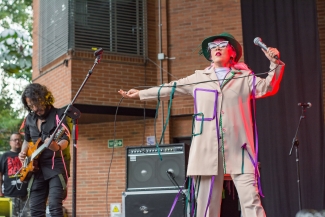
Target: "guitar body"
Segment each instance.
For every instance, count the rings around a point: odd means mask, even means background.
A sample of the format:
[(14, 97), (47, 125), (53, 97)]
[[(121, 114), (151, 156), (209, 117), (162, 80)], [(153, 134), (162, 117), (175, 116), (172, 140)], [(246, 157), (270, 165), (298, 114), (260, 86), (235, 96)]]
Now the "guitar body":
[(41, 138), (39, 138), (36, 142), (35, 144), (31, 142), (29, 144), (28, 149), (25, 160), (23, 164), (23, 167), (20, 173), (20, 181), (23, 182), (28, 182), (31, 177), (33, 173), (39, 170), (37, 157), (32, 160), (30, 160), (33, 153), (37, 150), (40, 145), (41, 141)]
[[(35, 172), (39, 170), (38, 161), (38, 157), (44, 149), (48, 148), (49, 144), (42, 144), (41, 145), (42, 141), (40, 137), (36, 142), (35, 144), (31, 142), (29, 143), (27, 152), (25, 160), (24, 160), (22, 168), (20, 172), (20, 180), (21, 182), (25, 182), (29, 181), (29, 180), (33, 174)], [(57, 142), (64, 133), (66, 128), (62, 127), (61, 128), (57, 133), (54, 138), (55, 138), (54, 141)]]

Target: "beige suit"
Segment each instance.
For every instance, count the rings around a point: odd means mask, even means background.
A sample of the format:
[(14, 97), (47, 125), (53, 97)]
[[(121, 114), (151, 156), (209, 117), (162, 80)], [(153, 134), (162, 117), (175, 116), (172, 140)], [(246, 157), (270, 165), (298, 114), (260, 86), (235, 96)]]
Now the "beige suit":
[[(233, 70), (226, 75), (226, 79), (221, 86), (215, 73), (213, 66), (205, 70), (196, 70), (195, 73), (185, 78), (164, 85), (170, 88), (163, 87), (160, 92), (160, 100), (168, 100), (172, 85), (176, 82), (178, 86), (175, 91), (175, 97), (183, 95), (192, 95), (194, 98), (194, 113), (202, 113), (204, 116), (204, 121), (202, 121), (203, 116), (197, 116), (193, 133), (197, 135), (193, 137), (189, 157), (187, 172), (187, 176), (204, 176), (223, 175), (224, 173), (231, 174), (233, 178), (237, 174), (254, 174), (254, 166), (250, 159), (248, 152), (254, 159), (255, 155), (252, 118), (250, 101), (252, 97), (253, 83), (252, 71), (239, 70)], [(258, 98), (269, 96), (274, 94), (278, 91), (280, 82), (284, 71), (284, 63), (281, 62), (277, 69), (275, 64), (271, 62), (270, 69), (276, 69), (268, 74), (268, 76), (264, 79), (256, 77), (255, 82), (256, 92), (255, 97)], [(139, 92), (140, 100), (152, 100), (158, 98), (158, 88), (151, 88)], [(247, 151), (241, 147), (246, 143), (247, 145)], [(201, 121), (203, 125), (201, 134)], [(219, 171), (221, 167), (225, 171)], [(222, 161), (223, 167), (219, 166)], [(217, 159), (221, 156), (224, 159)], [(218, 188), (221, 187), (219, 182)]]

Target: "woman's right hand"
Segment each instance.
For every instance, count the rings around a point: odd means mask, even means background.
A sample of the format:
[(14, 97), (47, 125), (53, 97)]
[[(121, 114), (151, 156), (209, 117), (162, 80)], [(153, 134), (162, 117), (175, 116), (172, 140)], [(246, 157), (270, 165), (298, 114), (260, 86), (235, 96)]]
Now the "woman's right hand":
[(121, 88), (118, 92), (119, 93), (125, 98), (139, 99), (140, 98), (139, 95), (139, 90), (133, 89), (131, 89), (128, 91), (127, 92), (122, 90)]

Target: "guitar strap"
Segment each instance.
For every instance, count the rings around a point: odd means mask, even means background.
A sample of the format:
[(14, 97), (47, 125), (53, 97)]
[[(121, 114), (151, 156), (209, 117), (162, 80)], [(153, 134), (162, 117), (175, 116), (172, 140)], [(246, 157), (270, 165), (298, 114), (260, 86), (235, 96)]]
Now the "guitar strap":
[[(63, 123), (61, 125), (65, 128), (65, 132), (66, 134), (69, 138), (70, 140), (71, 137), (70, 132), (67, 126)], [(59, 116), (58, 115), (57, 113), (56, 115), (56, 120), (57, 126), (59, 124), (60, 120)]]
[(61, 182), (61, 184), (63, 188), (64, 195), (63, 198), (64, 198), (63, 201), (65, 201), (67, 197), (68, 191), (67, 187), (66, 182), (62, 174), (58, 174), (58, 176)]
[[(67, 197), (67, 183), (64, 179), (62, 174), (57, 175), (59, 176), (64, 192), (64, 197), (63, 201), (65, 201)], [(66, 174), (65, 173), (66, 177), (67, 181), (68, 181), (68, 174), (65, 161), (63, 156), (62, 149), (61, 151), (61, 156), (64, 167)], [(65, 132), (66, 134), (69, 138), (70, 139), (71, 137), (70, 132), (67, 126), (66, 125), (62, 123), (61, 125), (65, 128)], [(60, 121), (58, 114), (56, 115), (56, 119), (57, 125), (58, 125)], [(55, 155), (55, 151), (53, 156), (54, 157)]]
[(64, 179), (62, 174), (58, 174), (60, 180), (64, 191), (66, 190), (66, 183)]
[(31, 177), (31, 178), (28, 183), (27, 192), (28, 197), (27, 198), (29, 199), (31, 189), (34, 179), (34, 173)]
[[(61, 182), (62, 188), (63, 186), (64, 194), (67, 195), (66, 189), (67, 191), (67, 186), (62, 174), (58, 174), (58, 176)], [(27, 191), (27, 195), (28, 197), (26, 198), (29, 198), (31, 189), (34, 179), (34, 173), (28, 183)]]

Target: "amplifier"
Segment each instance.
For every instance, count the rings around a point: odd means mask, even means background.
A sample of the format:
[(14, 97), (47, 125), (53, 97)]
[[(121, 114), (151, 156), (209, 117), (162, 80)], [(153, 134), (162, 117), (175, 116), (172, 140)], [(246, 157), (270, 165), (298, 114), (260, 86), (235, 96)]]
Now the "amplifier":
[(160, 190), (173, 189), (177, 189), (184, 186), (186, 177), (187, 160), (188, 158), (189, 146), (183, 143), (177, 143), (179, 144), (161, 145), (159, 147), (162, 160), (159, 158), (157, 147), (155, 146), (127, 147), (126, 168), (127, 177), (126, 182), (126, 191)]
[[(156, 191), (143, 191), (127, 192), (123, 192), (122, 197), (123, 217), (167, 217), (171, 209), (175, 199), (179, 191), (177, 190), (160, 190)], [(186, 206), (186, 198), (188, 196), (185, 189), (179, 196), (172, 213), (170, 217), (184, 217), (189, 216), (189, 206)]]

